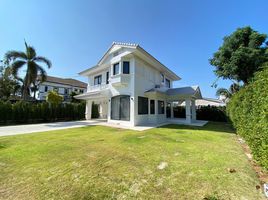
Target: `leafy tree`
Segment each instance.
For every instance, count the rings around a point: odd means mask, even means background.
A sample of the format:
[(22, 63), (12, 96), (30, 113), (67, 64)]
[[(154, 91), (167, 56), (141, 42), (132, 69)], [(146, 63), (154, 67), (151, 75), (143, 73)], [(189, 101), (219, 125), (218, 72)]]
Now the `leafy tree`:
[(11, 69), (3, 64), (4, 65), (0, 66), (0, 98), (4, 100), (8, 100), (11, 95), (15, 95), (18, 94), (21, 88), (19, 81), (17, 80), (12, 76)]
[(243, 28), (239, 28), (229, 36), (224, 37), (222, 46), (218, 50), (213, 56), (210, 60), (210, 64), (216, 67), (215, 71), (214, 71), (217, 76), (224, 79), (228, 79), (237, 81), (241, 81), (245, 84), (248, 84), (251, 79), (256, 71), (260, 71), (264, 63), (268, 61), (268, 53), (267, 48), (268, 42), (265, 42), (267, 37), (265, 34), (261, 34), (254, 30), (250, 27), (245, 27)]
[(18, 79), (18, 75), (19, 69), (23, 68), (26, 64), (27, 69), (26, 70), (26, 74), (23, 80), (23, 98), (25, 99), (29, 96), (31, 84), (32, 86), (40, 75), (41, 81), (44, 81), (46, 78), (46, 74), (47, 76), (45, 69), (38, 63), (42, 63), (45, 64), (49, 69), (52, 65), (51, 62), (46, 58), (41, 56), (37, 56), (35, 49), (31, 46), (28, 46), (26, 42), (25, 43), (26, 52), (16, 51), (8, 51), (5, 55), (5, 59), (7, 63), (11, 62), (10, 65), (13, 75)]
[(49, 91), (47, 96), (46, 99), (47, 102), (53, 105), (57, 105), (63, 102), (63, 97), (56, 92), (58, 91)]

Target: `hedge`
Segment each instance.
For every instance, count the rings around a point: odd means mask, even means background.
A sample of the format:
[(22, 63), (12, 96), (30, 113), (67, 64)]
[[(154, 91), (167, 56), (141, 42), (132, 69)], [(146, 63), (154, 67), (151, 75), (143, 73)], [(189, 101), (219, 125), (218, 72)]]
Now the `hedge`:
[(0, 125), (15, 124), (34, 123), (45, 122), (64, 121), (85, 119), (85, 103), (71, 103), (55, 105), (50, 105), (46, 102), (40, 103), (33, 103), (21, 101), (13, 104), (9, 102), (0, 101)]
[[(217, 122), (227, 122), (228, 120), (228, 118), (226, 114), (226, 109), (225, 107), (207, 106), (201, 106), (197, 108), (196, 113), (197, 116), (196, 116), (198, 120), (219, 121)], [(185, 107), (181, 106), (177, 106), (173, 108), (174, 112), (174, 117), (177, 118), (185, 118)]]
[(268, 67), (262, 71), (255, 74), (254, 81), (243, 88), (233, 96), (227, 106), (227, 112), (233, 124), (237, 131), (237, 133), (243, 137), (251, 148), (254, 158), (264, 167), (268, 170)]

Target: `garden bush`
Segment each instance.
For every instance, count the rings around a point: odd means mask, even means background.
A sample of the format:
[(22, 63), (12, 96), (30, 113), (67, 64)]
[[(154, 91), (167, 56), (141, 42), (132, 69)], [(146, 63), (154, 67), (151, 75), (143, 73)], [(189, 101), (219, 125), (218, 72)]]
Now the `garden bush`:
[(249, 84), (243, 88), (233, 96), (228, 104), (227, 108), (227, 112), (233, 124), (237, 131), (237, 133), (243, 137), (251, 148), (254, 158), (263, 166), (268, 170), (268, 66), (263, 71), (259, 72), (255, 75), (254, 80)]
[(84, 119), (85, 115), (85, 102), (79, 103), (72, 103), (60, 104), (56, 105), (45, 102), (40, 103), (36, 103), (21, 101), (12, 104), (9, 102), (0, 101), (0, 124), (4, 125), (11, 124), (33, 123), (44, 122), (62, 121), (77, 120)]
[[(197, 119), (200, 120), (217, 121), (221, 122), (225, 122), (229, 119), (228, 118), (226, 114), (226, 109), (225, 107), (207, 106), (200, 106), (202, 107), (197, 107), (196, 111)], [(177, 106), (173, 108), (175, 118), (185, 118), (185, 107), (183, 106)]]

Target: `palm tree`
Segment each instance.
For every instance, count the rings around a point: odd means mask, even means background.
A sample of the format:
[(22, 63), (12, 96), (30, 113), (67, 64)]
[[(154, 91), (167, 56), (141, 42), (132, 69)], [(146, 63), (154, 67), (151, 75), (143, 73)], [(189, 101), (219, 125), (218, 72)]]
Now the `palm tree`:
[(20, 79), (18, 76), (19, 69), (23, 68), (26, 64), (27, 69), (26, 70), (26, 74), (23, 80), (23, 90), (22, 95), (24, 100), (29, 96), (30, 90), (31, 85), (35, 85), (34, 84), (40, 75), (41, 82), (45, 80), (47, 74), (44, 68), (37, 63), (42, 63), (46, 65), (49, 69), (52, 66), (51, 61), (46, 58), (41, 56), (37, 56), (34, 47), (30, 46), (27, 45), (26, 40), (25, 42), (26, 52), (16, 51), (9, 51), (5, 54), (5, 58), (8, 63), (11, 62), (10, 65), (13, 74), (18, 80)]
[(216, 91), (216, 95), (218, 96), (222, 95), (225, 96), (226, 99), (230, 99), (234, 93), (238, 92), (240, 89), (241, 87), (242, 86), (237, 83), (233, 83), (230, 87), (229, 89), (224, 88), (220, 88)]

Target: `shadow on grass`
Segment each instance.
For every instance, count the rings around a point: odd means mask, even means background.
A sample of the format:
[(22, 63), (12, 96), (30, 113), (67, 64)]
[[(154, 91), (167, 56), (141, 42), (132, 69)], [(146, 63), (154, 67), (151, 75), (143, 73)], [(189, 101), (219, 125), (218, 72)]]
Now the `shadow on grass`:
[(161, 126), (156, 128), (178, 129), (195, 130), (213, 131), (218, 132), (220, 132), (234, 134), (235, 134), (235, 130), (234, 129), (230, 123), (222, 122), (208, 122), (207, 124), (201, 127), (195, 126), (184, 125), (172, 124)]

